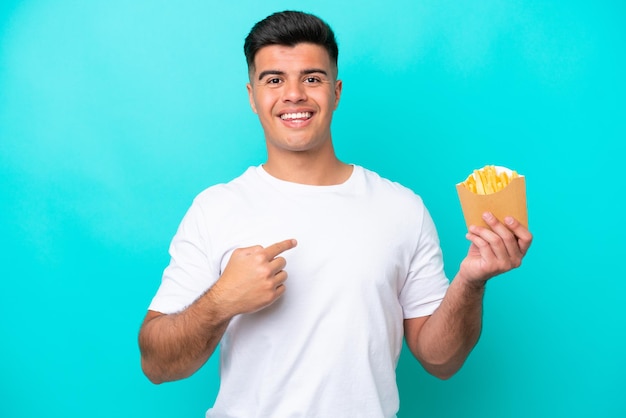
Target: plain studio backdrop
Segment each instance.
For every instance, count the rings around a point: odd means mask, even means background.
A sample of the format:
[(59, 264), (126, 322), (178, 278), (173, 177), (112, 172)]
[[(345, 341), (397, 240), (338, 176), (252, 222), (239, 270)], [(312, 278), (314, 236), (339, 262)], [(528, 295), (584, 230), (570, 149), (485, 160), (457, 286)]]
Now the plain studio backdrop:
[(253, 24), (276, 10), (297, 9), (317, 14), (334, 26), (340, 47), (339, 70), (345, 90), (332, 127), (337, 151), (343, 161), (363, 165), (420, 193), (438, 226), (448, 274), (452, 278), (469, 245), (454, 184), (485, 164), (508, 165), (526, 176), (530, 227), (536, 239), (522, 268), (492, 280), (487, 289), (483, 338), (462, 370), (448, 382), (429, 377), (405, 350), (397, 370), (402, 402), (398, 417), (625, 417), (626, 334), (623, 206), (626, 129), (626, 7), (623, 1), (434, 1), (235, 1), (3, 0), (0, 4), (0, 236), (2, 271), (0, 294), (0, 416), (4, 418), (57, 417), (203, 417), (219, 387), (217, 355), (199, 373), (184, 381), (154, 386), (141, 374), (137, 341), (138, 329), (168, 261), (168, 244), (195, 194), (213, 184), (229, 180), (266, 157), (262, 131), (248, 104), (243, 39)]

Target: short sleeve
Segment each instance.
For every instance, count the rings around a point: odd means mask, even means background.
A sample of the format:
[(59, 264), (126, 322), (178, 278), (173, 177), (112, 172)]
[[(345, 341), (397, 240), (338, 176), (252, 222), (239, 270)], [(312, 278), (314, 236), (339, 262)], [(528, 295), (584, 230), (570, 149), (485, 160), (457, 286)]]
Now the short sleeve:
[(400, 302), (403, 308), (404, 319), (431, 315), (437, 309), (446, 293), (449, 283), (444, 270), (442, 253), (438, 236), (434, 223), (428, 211), (425, 207), (422, 219), (422, 225), (417, 243), (411, 262), (407, 279), (400, 293)]
[(181, 311), (192, 303), (215, 283), (219, 276), (219, 266), (217, 270), (211, 261), (208, 233), (201, 207), (196, 199), (185, 215), (169, 247), (170, 262), (164, 271), (161, 284), (148, 309), (168, 314)]

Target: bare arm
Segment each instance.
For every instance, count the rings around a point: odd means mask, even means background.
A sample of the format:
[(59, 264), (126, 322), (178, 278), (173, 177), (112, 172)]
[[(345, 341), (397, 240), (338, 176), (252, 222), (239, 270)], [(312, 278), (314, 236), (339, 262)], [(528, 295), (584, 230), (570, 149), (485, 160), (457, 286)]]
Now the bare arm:
[(430, 317), (413, 318), (405, 320), (405, 335), (407, 344), (414, 355), (428, 372), (442, 379), (447, 379), (459, 370), (479, 338), (482, 326), (482, 301), (485, 287), (473, 289), (461, 284), (458, 278), (453, 280), (441, 305)]
[(222, 337), (230, 321), (234, 316), (259, 310), (271, 304), (284, 293), (287, 274), (284, 270), (286, 262), (284, 258), (277, 255), (296, 246), (295, 240), (286, 240), (264, 248), (259, 246), (237, 249), (233, 254), (220, 279), (207, 291), (185, 310), (174, 314), (164, 314), (148, 310), (139, 334), (142, 368), (147, 377), (155, 384), (185, 378), (191, 375), (205, 363), (214, 351)]
[(483, 297), (486, 283), (489, 279), (519, 266), (532, 241), (532, 236), (529, 231), (515, 220), (507, 217), (505, 225), (490, 214), (485, 214), (484, 218), (491, 229), (471, 226), (467, 236), (471, 243), (468, 254), (461, 264), (460, 270), (452, 282), (439, 308), (429, 317), (415, 318), (405, 320), (405, 333), (407, 344), (414, 355), (431, 374), (443, 379), (449, 378), (460, 369), (479, 338), (482, 326)]
[(205, 295), (184, 311), (174, 314), (164, 314), (153, 311), (148, 311), (141, 328), (139, 336), (142, 369), (147, 377), (154, 383), (161, 383), (185, 378), (191, 375), (201, 367), (213, 353), (228, 325), (230, 318), (219, 310), (213, 302), (213, 295), (208, 291)]

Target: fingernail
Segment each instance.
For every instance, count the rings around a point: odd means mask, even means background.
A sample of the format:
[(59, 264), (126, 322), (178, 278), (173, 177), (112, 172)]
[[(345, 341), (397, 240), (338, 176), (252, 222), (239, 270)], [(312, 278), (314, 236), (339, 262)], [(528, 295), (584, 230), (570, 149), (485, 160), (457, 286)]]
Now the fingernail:
[(486, 221), (490, 220), (494, 217), (493, 216), (490, 212), (485, 212), (484, 214), (483, 212), (482, 218)]
[(505, 221), (506, 224), (511, 225), (514, 223), (514, 219), (511, 217), (505, 217), (504, 221)]

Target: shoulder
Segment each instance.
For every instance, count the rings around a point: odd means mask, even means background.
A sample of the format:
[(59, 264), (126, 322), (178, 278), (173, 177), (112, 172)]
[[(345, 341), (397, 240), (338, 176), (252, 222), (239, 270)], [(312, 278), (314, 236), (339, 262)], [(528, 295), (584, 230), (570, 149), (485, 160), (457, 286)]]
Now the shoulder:
[(257, 187), (258, 177), (256, 173), (256, 167), (250, 167), (239, 176), (227, 182), (214, 184), (201, 191), (194, 199), (194, 204), (199, 205), (204, 205), (213, 202), (217, 199), (224, 199), (233, 198), (240, 195), (248, 189), (253, 189)]
[(373, 171), (363, 167), (355, 166), (355, 169), (360, 170), (362, 174), (366, 188), (378, 198), (390, 199), (397, 204), (405, 204), (419, 207), (423, 207), (424, 205), (422, 198), (411, 189), (398, 182), (388, 179)]
[(246, 208), (245, 201), (253, 198), (250, 193), (255, 193), (259, 188), (255, 167), (250, 167), (241, 175), (227, 182), (212, 185), (203, 190), (195, 196), (187, 212), (186, 217), (192, 218), (215, 219), (220, 219), (227, 216), (237, 208)]

